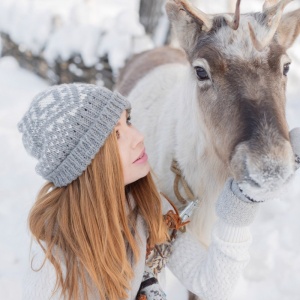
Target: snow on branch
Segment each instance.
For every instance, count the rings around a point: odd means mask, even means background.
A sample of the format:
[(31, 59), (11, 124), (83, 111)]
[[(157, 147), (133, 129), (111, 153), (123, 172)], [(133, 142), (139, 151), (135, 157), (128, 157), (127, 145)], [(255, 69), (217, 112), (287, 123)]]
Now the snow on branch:
[(110, 66), (115, 74), (124, 64), (125, 60), (133, 54), (154, 47), (151, 39), (146, 35), (144, 27), (139, 23), (139, 0), (126, 1), (114, 0), (83, 0), (73, 1), (45, 0), (41, 1), (25, 0), (21, 1), (1, 0), (0, 7), (0, 32), (4, 33), (24, 51), (29, 51), (34, 55), (42, 55), (49, 64), (55, 63), (58, 59), (66, 61), (75, 56), (80, 56), (85, 66), (90, 67), (95, 66), (99, 61), (99, 57), (107, 56)]

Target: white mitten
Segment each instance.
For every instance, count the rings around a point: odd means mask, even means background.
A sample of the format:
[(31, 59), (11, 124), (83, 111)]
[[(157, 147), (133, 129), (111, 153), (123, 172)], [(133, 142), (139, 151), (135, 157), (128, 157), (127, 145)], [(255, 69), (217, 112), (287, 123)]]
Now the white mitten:
[(231, 178), (227, 180), (227, 181), (217, 201), (216, 206), (216, 212), (219, 217), (226, 223), (232, 226), (238, 227), (242, 227), (250, 225), (253, 221), (255, 217), (258, 207), (257, 203), (248, 199), (240, 190), (235, 180)]
[(296, 169), (298, 169), (300, 166), (300, 127), (296, 127), (290, 131), (290, 140), (293, 150), (295, 154)]

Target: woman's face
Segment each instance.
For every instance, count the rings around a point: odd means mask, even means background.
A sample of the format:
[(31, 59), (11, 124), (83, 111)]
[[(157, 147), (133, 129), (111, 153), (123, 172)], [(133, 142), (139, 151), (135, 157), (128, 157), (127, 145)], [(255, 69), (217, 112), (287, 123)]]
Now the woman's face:
[(130, 122), (130, 117), (126, 111), (124, 111), (121, 116), (119, 121), (116, 126), (115, 129), (117, 136), (118, 144), (124, 175), (124, 179), (125, 185), (129, 184), (141, 178), (146, 176), (150, 170), (150, 166), (148, 162), (148, 157), (145, 151), (144, 142), (144, 137)]

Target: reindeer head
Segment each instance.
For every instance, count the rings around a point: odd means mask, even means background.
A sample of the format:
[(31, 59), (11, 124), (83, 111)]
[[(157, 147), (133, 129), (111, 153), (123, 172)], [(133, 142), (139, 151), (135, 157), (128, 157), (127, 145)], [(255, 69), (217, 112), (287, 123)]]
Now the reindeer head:
[(235, 14), (207, 15), (192, 5), (186, 0), (169, 0), (166, 5), (167, 12), (182, 47), (185, 51), (191, 66), (191, 78), (195, 83), (198, 102), (203, 115), (208, 137), (220, 159), (228, 165), (232, 175), (239, 183), (246, 193), (251, 189), (251, 195), (254, 191), (271, 190), (287, 181), (294, 172), (294, 157), (289, 140), (289, 132), (285, 115), (285, 93), (290, 61), (286, 51), (293, 43), (300, 31), (300, 9), (287, 14), (282, 15), (284, 7), (292, 0), (270, 0), (265, 2), (262, 12), (240, 15), (240, 0), (237, 1)]

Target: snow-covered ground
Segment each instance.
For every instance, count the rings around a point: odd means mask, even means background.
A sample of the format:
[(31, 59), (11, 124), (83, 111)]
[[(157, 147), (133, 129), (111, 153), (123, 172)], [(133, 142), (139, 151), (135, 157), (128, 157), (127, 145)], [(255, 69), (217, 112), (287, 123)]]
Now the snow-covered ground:
[(13, 58), (7, 57), (0, 60), (0, 151), (0, 196), (0, 295), (0, 300), (14, 300), (21, 299), (21, 280), (23, 263), (28, 261), (28, 253), (29, 239), (26, 224), (26, 220), (29, 209), (36, 195), (36, 191), (41, 186), (42, 181), (34, 172), (34, 162), (32, 158), (25, 154), (22, 150), (22, 144), (19, 133), (17, 132), (16, 125), (18, 121), (27, 108), (32, 97), (47, 86), (45, 82), (34, 75), (21, 69)]
[[(13, 58), (7, 57), (0, 59), (0, 206), (0, 300), (21, 300), (21, 281), (24, 264), (28, 264), (28, 255), (30, 239), (26, 225), (26, 219), (30, 208), (43, 181), (43, 180), (34, 173), (35, 162), (24, 150), (16, 125), (27, 108), (33, 96), (45, 88), (48, 84), (36, 76), (20, 68)], [(252, 229), (254, 238), (251, 250), (251, 261), (237, 287), (233, 299), (238, 300), (300, 300), (300, 217), (300, 170), (281, 201), (277, 200), (263, 204), (259, 215)], [(293, 61), (289, 75), (287, 111), (287, 116), (290, 128), (300, 125), (300, 37), (289, 53)], [(177, 284), (175, 280), (171, 278), (168, 288), (169, 299), (184, 300), (184, 292)], [(227, 2), (219, 0), (205, 3), (205, 12), (219, 12), (227, 8)], [(242, 2), (242, 10), (259, 9), (264, 1), (255, 0)], [(116, 51), (116, 57), (121, 57), (123, 49), (119, 47)], [(299, 0), (297, 1), (289, 9), (299, 7)], [(122, 0), (110, 0), (111, 3), (121, 4)], [(116, 65), (121, 64), (116, 58)], [(57, 0), (52, 1), (59, 4)], [(25, 0), (20, 2), (25, 4)]]

